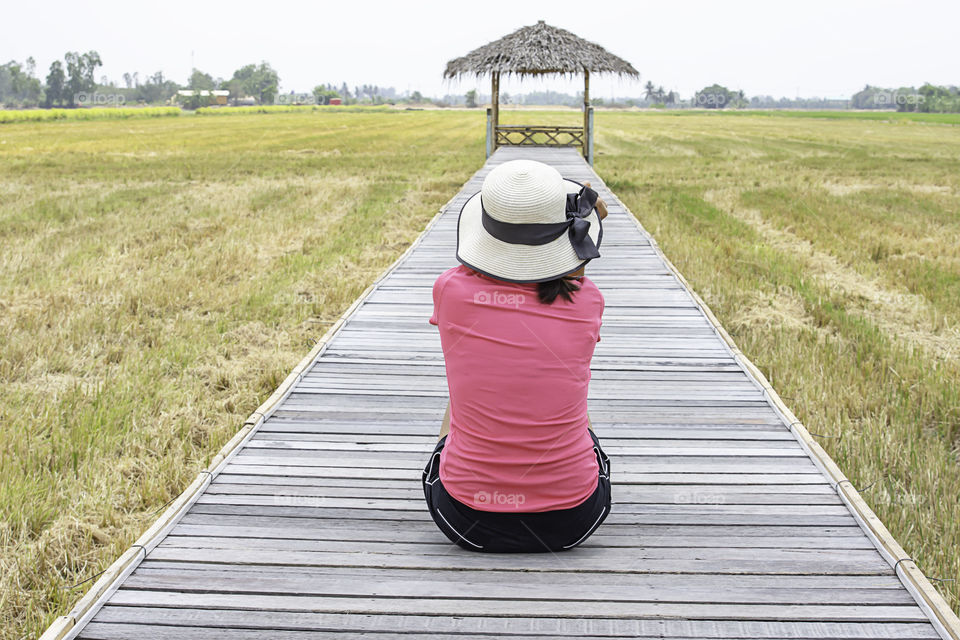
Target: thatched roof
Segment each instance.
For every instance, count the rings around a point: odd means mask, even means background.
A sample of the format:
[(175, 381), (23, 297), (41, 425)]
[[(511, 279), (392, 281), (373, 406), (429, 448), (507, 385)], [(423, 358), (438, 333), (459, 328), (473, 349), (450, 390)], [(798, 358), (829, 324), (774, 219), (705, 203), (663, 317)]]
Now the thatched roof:
[(521, 77), (544, 74), (576, 75), (588, 71), (594, 73), (609, 73), (625, 76), (639, 77), (639, 73), (626, 61), (610, 53), (598, 45), (583, 39), (568, 31), (548, 25), (542, 20), (535, 25), (524, 27), (500, 39), (485, 45), (461, 57), (448, 62), (443, 78), (458, 78), (465, 75), (485, 75), (497, 72), (506, 76), (513, 74)]

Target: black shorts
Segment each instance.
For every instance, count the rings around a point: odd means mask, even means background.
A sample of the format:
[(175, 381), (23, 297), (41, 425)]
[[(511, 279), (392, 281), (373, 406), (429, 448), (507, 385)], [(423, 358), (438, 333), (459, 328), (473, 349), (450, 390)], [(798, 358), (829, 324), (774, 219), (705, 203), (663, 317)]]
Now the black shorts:
[(595, 434), (590, 430), (599, 467), (597, 489), (582, 503), (572, 508), (542, 512), (496, 512), (476, 510), (455, 499), (446, 491), (439, 477), (440, 453), (446, 443), (446, 436), (439, 440), (423, 472), (423, 486), (426, 503), (434, 521), (447, 538), (464, 549), (487, 552), (541, 552), (565, 550), (578, 546), (596, 530), (609, 514), (611, 505), (610, 460), (604, 452)]

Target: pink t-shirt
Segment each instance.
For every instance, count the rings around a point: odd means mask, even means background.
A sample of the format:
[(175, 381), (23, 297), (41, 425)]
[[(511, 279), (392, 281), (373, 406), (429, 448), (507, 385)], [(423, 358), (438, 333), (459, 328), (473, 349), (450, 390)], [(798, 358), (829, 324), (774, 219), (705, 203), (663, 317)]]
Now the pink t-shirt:
[(459, 501), (478, 510), (504, 512), (534, 512), (570, 508), (581, 504), (596, 489), (599, 470), (588, 430), (587, 399), (591, 360), (599, 334), (605, 299), (594, 283), (584, 275), (571, 303), (560, 296), (550, 305), (539, 302), (536, 284), (520, 284), (497, 280), (460, 264), (440, 274), (433, 286), (434, 313), (428, 322), (439, 327), (451, 404), (450, 432), (440, 458), (440, 478), (446, 490)]

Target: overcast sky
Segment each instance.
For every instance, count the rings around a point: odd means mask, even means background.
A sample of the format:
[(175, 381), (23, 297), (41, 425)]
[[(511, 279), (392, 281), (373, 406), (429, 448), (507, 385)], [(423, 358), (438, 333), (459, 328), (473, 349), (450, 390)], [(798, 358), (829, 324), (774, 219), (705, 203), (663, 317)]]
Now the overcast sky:
[[(122, 73), (137, 71), (142, 79), (161, 69), (165, 76), (183, 84), (194, 66), (216, 77), (229, 78), (237, 67), (266, 60), (278, 71), (282, 90), (308, 91), (318, 83), (374, 84), (436, 96), (477, 88), (488, 93), (489, 80), (446, 83), (441, 75), (448, 60), (541, 19), (601, 45), (633, 64), (641, 74), (640, 82), (604, 78), (590, 79), (593, 96), (639, 96), (647, 80), (687, 97), (714, 81), (750, 95), (848, 97), (867, 84), (894, 87), (923, 84), (960, 84), (957, 42), (960, 2), (807, 0), (803, 2), (692, 1), (678, 2), (628, 0), (447, 2), (336, 0), (210, 3), (164, 0), (160, 2), (55, 0), (41, 3), (5, 2), (0, 61), (36, 59), (38, 76), (45, 79), (50, 63), (68, 51), (98, 51), (105, 65), (96, 72), (122, 84)], [(503, 83), (508, 92), (550, 89), (573, 92), (581, 83), (553, 79)]]

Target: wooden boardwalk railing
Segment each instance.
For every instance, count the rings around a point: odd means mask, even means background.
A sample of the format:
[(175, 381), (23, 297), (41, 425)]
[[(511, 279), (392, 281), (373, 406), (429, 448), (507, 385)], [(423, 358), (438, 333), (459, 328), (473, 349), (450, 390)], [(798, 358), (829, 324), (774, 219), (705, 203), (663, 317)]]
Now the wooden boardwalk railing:
[[(573, 149), (501, 148), (447, 205), (409, 251), (360, 298), (212, 464), (156, 524), (46, 636), (93, 639), (303, 639), (333, 636), (385, 640), (423, 636), (457, 638), (793, 638), (957, 639), (957, 619), (843, 476), (755, 368), (739, 354), (715, 319), (629, 213)], [(596, 345), (589, 405), (593, 423), (613, 461), (614, 508), (606, 523), (582, 547), (560, 554), (487, 555), (451, 546), (433, 523), (423, 502), (419, 475), (438, 432), (448, 395), (437, 328), (429, 324), (432, 284), (439, 273), (455, 264), (455, 231), (459, 209), (493, 165), (517, 157), (535, 158), (555, 165), (567, 178), (590, 181), (610, 204), (600, 258), (586, 268), (607, 299), (600, 342)]]

